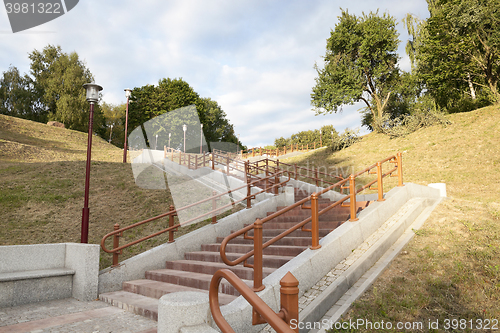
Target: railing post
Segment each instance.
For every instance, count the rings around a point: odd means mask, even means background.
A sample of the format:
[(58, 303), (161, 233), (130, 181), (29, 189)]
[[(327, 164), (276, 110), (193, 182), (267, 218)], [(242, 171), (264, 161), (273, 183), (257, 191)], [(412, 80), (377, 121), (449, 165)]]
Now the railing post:
[[(170, 205), (169, 209), (171, 213), (169, 216), (169, 227), (173, 227), (174, 225), (174, 217), (176, 214), (172, 212), (175, 211), (175, 209), (174, 205)], [(175, 241), (174, 238), (174, 229), (170, 229), (172, 230), (169, 230), (169, 238), (168, 243), (171, 243)]]
[(284, 149), (284, 155), (288, 154), (287, 153), (287, 149), (285, 144)]
[(311, 215), (312, 225), (311, 229), (312, 237), (312, 244), (311, 249), (314, 250), (321, 248), (321, 245), (319, 245), (319, 218), (318, 214), (319, 212), (318, 197), (317, 193), (313, 193), (311, 196)]
[[(284, 320), (288, 325), (291, 325), (292, 320), (296, 323), (298, 323), (299, 313), (299, 287), (298, 289), (299, 282), (292, 273), (288, 272), (280, 281), (281, 288), (280, 289), (280, 299), (281, 309), (284, 309), (286, 313)], [(295, 327), (294, 331), (297, 333), (299, 332), (299, 325), (294, 325)]]
[(251, 177), (249, 177), (249, 160), (245, 161), (245, 174), (247, 185), (247, 207), (248, 209), (251, 208), (251, 184), (250, 186), (251, 181)]
[(403, 181), (403, 175), (402, 158), (402, 154), (403, 153), (399, 152), (397, 154), (397, 158), (398, 176), (398, 185), (399, 187), (404, 186)]
[(262, 233), (262, 223), (260, 219), (257, 219), (254, 224), (254, 261), (253, 265), (254, 273), (254, 283), (253, 290), (256, 292), (263, 290), (265, 287), (262, 283), (262, 277), (263, 279), (262, 270), (263, 253), (262, 244), (263, 240), (262, 239), (263, 234)]
[(210, 155), (210, 159), (212, 166), (212, 170), (216, 169), (215, 168), (215, 159), (214, 154), (216, 153), (212, 152)]
[(319, 187), (319, 180), (318, 175), (319, 177), (318, 173), (319, 167), (316, 169), (314, 169), (314, 165), (312, 168), (314, 172), (314, 174), (316, 181), (316, 186)]
[[(114, 267), (118, 266), (119, 256), (119, 255), (121, 251), (115, 251), (117, 252), (113, 252), (112, 265), (112, 267)], [(119, 233), (115, 233), (113, 239), (113, 249), (115, 249), (119, 247), (119, 237), (120, 237)], [(118, 230), (120, 229), (119, 224), (115, 224), (114, 227), (114, 231)]]
[(355, 221), (359, 220), (356, 216), (357, 207), (356, 204), (356, 195), (355, 182), (355, 178), (353, 174), (351, 174), (349, 178), (349, 182), (350, 200), (350, 217), (351, 215), (350, 221)]
[(275, 186), (280, 183), (279, 182), (279, 181), (277, 173), (275, 173), (274, 182), (275, 182), (274, 185), (275, 185), (274, 189), (274, 194), (277, 195), (279, 194), (279, 190), (278, 186)]
[(191, 154), (188, 153), (188, 163), (187, 166), (188, 164), (188, 169), (191, 169)]
[(182, 153), (183, 152), (179, 151), (179, 165), (182, 165)]
[[(217, 195), (217, 193), (218, 192), (214, 191), (212, 193), (212, 210), (215, 211), (216, 208), (216, 199), (213, 197)], [(211, 224), (216, 224), (217, 222), (217, 216), (216, 212), (212, 212), (214, 213), (212, 215), (212, 220)]]
[(206, 155), (207, 154), (203, 153), (203, 167), (207, 166), (206, 165)]
[(198, 168), (198, 155), (195, 155), (195, 170), (199, 169)]
[(376, 201), (385, 201), (385, 199), (383, 197), (383, 185), (382, 168), (382, 164), (379, 160), (379, 162), (377, 162), (377, 180), (378, 196), (378, 200)]

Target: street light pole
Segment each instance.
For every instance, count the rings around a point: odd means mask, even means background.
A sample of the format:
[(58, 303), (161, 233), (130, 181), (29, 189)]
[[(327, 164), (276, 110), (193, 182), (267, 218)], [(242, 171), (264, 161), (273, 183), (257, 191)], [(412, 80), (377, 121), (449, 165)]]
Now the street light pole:
[(200, 135), (200, 154), (202, 154), (203, 140), (203, 125), (201, 122), (200, 126), (201, 124)]
[(87, 156), (86, 167), (85, 187), (84, 202), (84, 207), (82, 211), (81, 239), (81, 243), (88, 243), (89, 217), (89, 191), (90, 177), (91, 155), (92, 140), (93, 126), (93, 122), (94, 104), (98, 101), (99, 93), (103, 88), (96, 84), (91, 83), (87, 83), (82, 86), (86, 89), (86, 98), (90, 105), (88, 132)]
[(126, 116), (125, 131), (124, 150), (123, 159), (123, 163), (126, 163), (127, 157), (127, 140), (128, 124), (128, 120), (129, 102), (129, 98), (131, 95), (131, 89), (125, 88), (127, 89), (124, 89), (127, 100), (126, 107)]
[(321, 129), (319, 130), (320, 136), (320, 147), (322, 147), (322, 130)]
[(110, 127), (111, 127), (110, 134), (109, 143), (111, 143), (112, 135), (113, 124), (111, 124)]
[(187, 125), (184, 124), (183, 126), (184, 138), (184, 143), (183, 148), (185, 154), (186, 151), (186, 135)]
[(170, 148), (171, 134), (170, 132), (169, 134), (169, 140), (168, 147)]

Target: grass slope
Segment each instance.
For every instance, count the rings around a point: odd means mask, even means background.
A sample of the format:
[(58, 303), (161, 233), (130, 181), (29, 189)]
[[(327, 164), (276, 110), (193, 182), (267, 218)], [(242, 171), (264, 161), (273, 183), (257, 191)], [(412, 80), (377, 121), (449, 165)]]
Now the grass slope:
[[(496, 328), (500, 327), (500, 264), (498, 259), (500, 254), (500, 111), (499, 107), (488, 107), (471, 112), (449, 115), (452, 125), (445, 127), (438, 126), (422, 129), (403, 138), (390, 139), (384, 135), (373, 133), (363, 137), (362, 141), (342, 151), (334, 153), (326, 150), (290, 159), (284, 162), (322, 166), (330, 171), (357, 171), (399, 151), (403, 152), (404, 181), (426, 185), (430, 183), (443, 182), (447, 184), (448, 199), (439, 205), (415, 237), (371, 288), (357, 301), (344, 319), (354, 321), (361, 318), (375, 323), (390, 322), (395, 328), (382, 331), (402, 332), (395, 327), (398, 322), (423, 322), (423, 330), (413, 329), (403, 331), (478, 331), (481, 324), (486, 327), (487, 320), (496, 319)], [(376, 330), (361, 326), (356, 331), (367, 332)], [(429, 320), (433, 323), (439, 322), (439, 328), (429, 327)], [(489, 323), (489, 329), (494, 328), (495, 321)]]

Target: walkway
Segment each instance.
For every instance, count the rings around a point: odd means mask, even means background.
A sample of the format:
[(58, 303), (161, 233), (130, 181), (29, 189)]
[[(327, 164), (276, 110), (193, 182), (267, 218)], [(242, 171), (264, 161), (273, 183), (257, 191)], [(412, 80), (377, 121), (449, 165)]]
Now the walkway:
[(75, 299), (71, 299), (56, 300), (7, 308), (0, 308), (0, 333), (20, 332), (41, 333), (55, 332), (62, 333), (72, 333), (76, 332), (89, 333), (108, 333), (112, 332), (121, 333), (156, 333), (157, 322), (146, 318), (109, 305), (101, 301), (81, 302)]

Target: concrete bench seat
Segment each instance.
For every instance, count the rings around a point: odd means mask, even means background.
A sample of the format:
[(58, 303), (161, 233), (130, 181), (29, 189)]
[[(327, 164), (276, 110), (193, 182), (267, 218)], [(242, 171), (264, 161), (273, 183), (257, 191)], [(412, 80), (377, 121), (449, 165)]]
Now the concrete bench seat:
[(53, 277), (70, 275), (74, 275), (76, 271), (69, 269), (62, 268), (60, 269), (48, 269), (42, 270), (22, 271), (16, 272), (0, 273), (0, 282), (5, 282), (21, 280), (34, 279)]
[(99, 265), (99, 244), (59, 243), (57, 244), (17, 245), (9, 246), (0, 246), (0, 307), (10, 307), (32, 303), (72, 297), (84, 301), (89, 301), (97, 298), (98, 271)]

